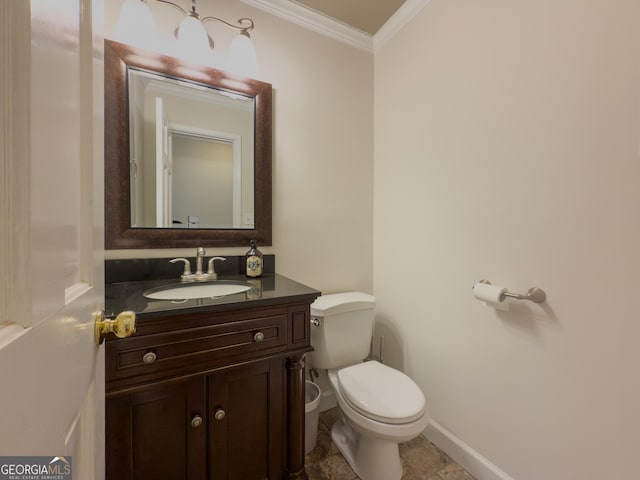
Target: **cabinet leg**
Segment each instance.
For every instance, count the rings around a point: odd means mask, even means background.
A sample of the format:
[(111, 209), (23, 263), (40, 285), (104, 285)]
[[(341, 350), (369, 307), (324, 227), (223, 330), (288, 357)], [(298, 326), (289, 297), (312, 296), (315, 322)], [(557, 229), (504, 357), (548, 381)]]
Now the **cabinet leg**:
[(304, 355), (297, 355), (286, 359), (287, 388), (288, 396), (287, 421), (287, 478), (290, 480), (308, 480), (305, 468), (304, 440), (305, 436), (305, 409), (304, 372)]

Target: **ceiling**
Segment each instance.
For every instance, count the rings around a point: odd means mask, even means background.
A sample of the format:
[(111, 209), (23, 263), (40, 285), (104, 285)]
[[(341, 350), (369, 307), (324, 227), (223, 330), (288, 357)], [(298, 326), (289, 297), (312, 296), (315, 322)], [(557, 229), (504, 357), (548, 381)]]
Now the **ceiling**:
[(337, 20), (352, 27), (365, 32), (373, 36), (378, 30), (405, 2), (405, 0), (290, 0), (295, 3)]

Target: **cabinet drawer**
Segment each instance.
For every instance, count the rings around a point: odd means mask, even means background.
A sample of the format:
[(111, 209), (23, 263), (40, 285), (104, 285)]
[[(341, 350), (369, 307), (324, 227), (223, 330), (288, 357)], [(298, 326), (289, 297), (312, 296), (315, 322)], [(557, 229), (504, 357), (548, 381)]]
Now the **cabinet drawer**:
[(108, 383), (118, 380), (135, 377), (136, 382), (183, 373), (190, 373), (197, 369), (204, 370), (228, 363), (240, 355), (244, 358), (251, 358), (261, 355), (285, 350), (287, 346), (287, 316), (283, 314), (272, 316), (218, 324), (209, 326), (130, 338), (108, 342), (106, 352), (106, 375)]

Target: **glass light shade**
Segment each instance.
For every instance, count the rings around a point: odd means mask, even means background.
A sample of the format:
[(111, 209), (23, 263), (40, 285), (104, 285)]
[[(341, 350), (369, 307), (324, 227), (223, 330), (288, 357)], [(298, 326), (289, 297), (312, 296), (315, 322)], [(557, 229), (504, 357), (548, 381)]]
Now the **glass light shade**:
[(259, 70), (255, 48), (250, 38), (244, 34), (238, 34), (233, 40), (230, 47), (227, 65), (227, 70), (234, 73), (245, 76), (255, 78)]
[(179, 27), (177, 37), (178, 48), (180, 56), (186, 60), (208, 65), (211, 61), (211, 50), (209, 46), (209, 38), (204, 26), (200, 20), (189, 15), (184, 18)]
[(141, 0), (125, 0), (120, 10), (120, 15), (114, 30), (114, 39), (122, 43), (125, 43), (139, 48), (152, 49), (157, 35), (157, 31), (154, 19), (150, 9), (146, 3)]

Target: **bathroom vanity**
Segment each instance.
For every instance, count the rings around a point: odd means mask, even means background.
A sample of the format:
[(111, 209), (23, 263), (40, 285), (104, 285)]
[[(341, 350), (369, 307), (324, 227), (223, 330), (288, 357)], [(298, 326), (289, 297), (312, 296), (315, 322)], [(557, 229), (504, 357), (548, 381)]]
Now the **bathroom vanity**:
[(108, 480), (170, 479), (199, 480), (209, 479), (254, 480), (307, 479), (304, 469), (304, 355), (310, 351), (310, 305), (321, 293), (275, 273), (252, 281), (254, 288), (250, 291), (217, 298), (182, 300), (149, 300), (142, 293), (164, 283), (180, 283), (175, 280), (120, 282), (107, 285), (107, 313), (130, 309), (137, 313), (137, 330), (134, 336), (124, 339), (109, 338), (106, 342), (106, 463)]

